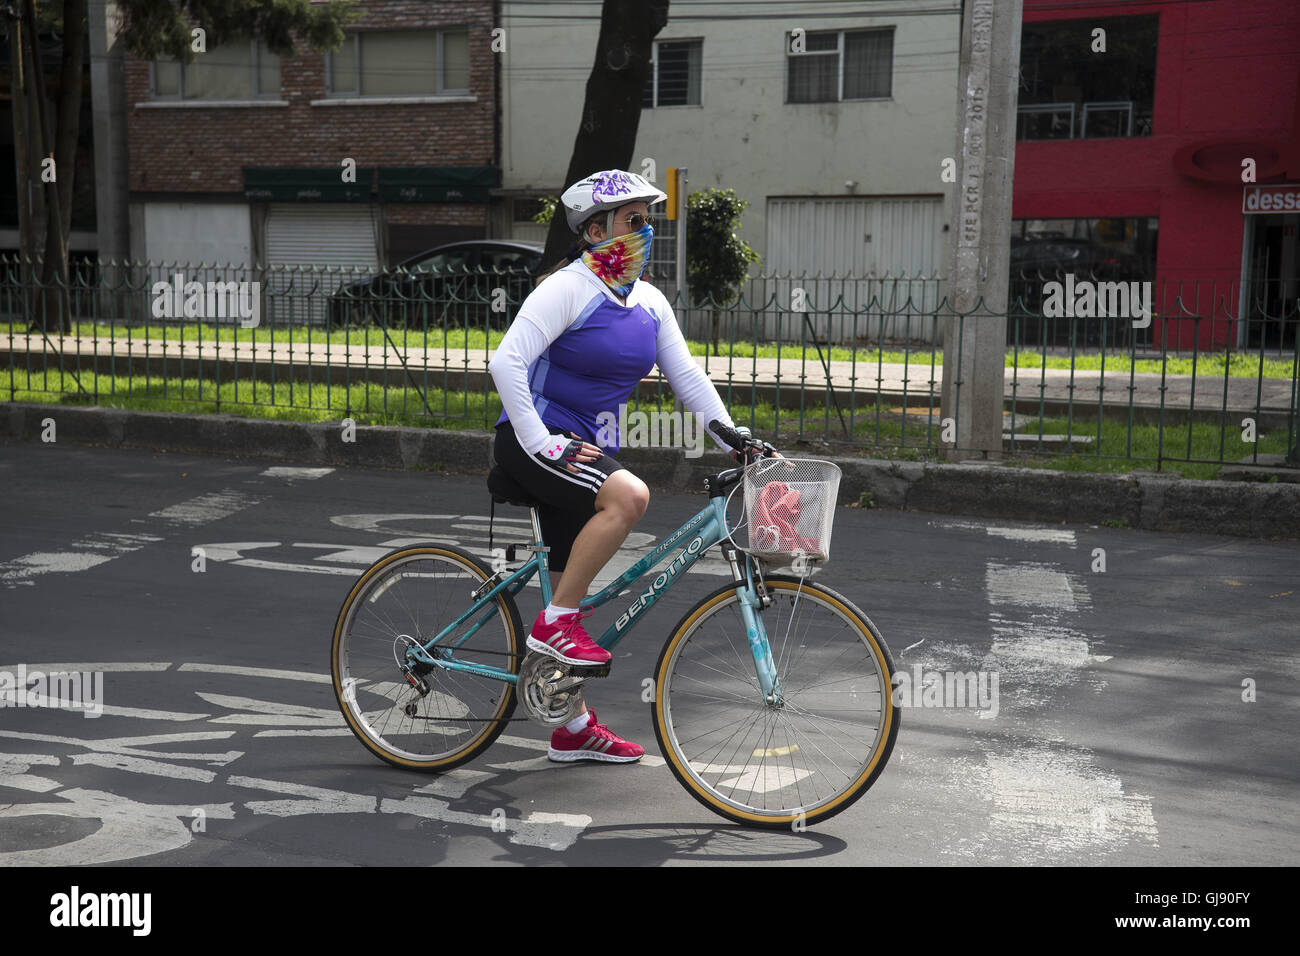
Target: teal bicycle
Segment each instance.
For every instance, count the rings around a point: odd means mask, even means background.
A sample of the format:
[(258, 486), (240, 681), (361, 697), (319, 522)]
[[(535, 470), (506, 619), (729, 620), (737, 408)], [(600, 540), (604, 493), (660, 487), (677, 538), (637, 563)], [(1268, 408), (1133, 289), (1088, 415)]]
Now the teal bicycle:
[[(846, 809), (871, 786), (887, 765), (901, 718), (892, 696), (893, 663), (885, 642), (867, 616), (842, 595), (808, 579), (808, 571), (827, 557), (834, 493), (804, 467), (833, 464), (773, 458), (775, 448), (714, 423), (709, 427), (743, 456), (746, 464), (707, 477), (708, 505), (611, 583), (582, 603), (597, 608), (631, 590), (635, 598), (596, 641), (611, 651), (711, 547), (719, 546), (732, 580), (700, 600), (675, 626), (660, 653), (653, 677), (652, 719), (659, 747), (671, 771), (693, 796), (715, 813), (744, 825), (774, 828), (812, 825)], [(505, 548), (506, 566), (527, 555), (520, 568), (492, 567), (460, 548), (431, 544), (403, 548), (384, 556), (359, 577), (342, 605), (333, 634), (331, 668), (335, 694), (348, 726), (367, 749), (388, 764), (417, 771), (444, 772), (476, 758), (517, 718), (557, 727), (578, 711), (586, 682), (609, 675), (609, 666), (572, 666), (529, 650), (515, 597), (537, 575), (544, 604), (552, 600), (546, 549), (534, 500), (498, 468), (488, 478), (494, 502), (530, 507), (532, 542)], [(744, 486), (749, 529), (739, 545), (727, 515), (729, 495)], [(795, 574), (774, 574), (768, 568), (792, 564)], [(528, 718), (512, 717), (520, 703)]]

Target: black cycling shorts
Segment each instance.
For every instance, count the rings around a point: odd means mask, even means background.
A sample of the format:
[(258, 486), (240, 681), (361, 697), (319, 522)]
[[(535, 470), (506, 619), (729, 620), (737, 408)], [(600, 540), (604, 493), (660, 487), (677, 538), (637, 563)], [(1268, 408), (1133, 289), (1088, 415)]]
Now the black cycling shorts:
[(548, 566), (553, 571), (562, 571), (566, 566), (574, 541), (587, 522), (595, 513), (595, 498), (606, 477), (625, 467), (607, 454), (591, 463), (577, 462), (578, 474), (560, 471), (544, 464), (520, 447), (510, 421), (497, 425), (494, 446), (494, 458), (501, 468), (543, 504), (538, 509), (545, 544), (549, 547)]

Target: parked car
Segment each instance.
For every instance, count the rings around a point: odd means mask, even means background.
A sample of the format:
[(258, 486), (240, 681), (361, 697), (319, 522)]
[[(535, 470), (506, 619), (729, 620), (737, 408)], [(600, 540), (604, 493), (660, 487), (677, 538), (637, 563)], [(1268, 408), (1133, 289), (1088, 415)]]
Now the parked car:
[(1049, 234), (1044, 236), (1012, 237), (1009, 272), (1013, 281), (1046, 281), (1059, 280), (1067, 273), (1073, 273), (1078, 279), (1115, 280), (1134, 280), (1142, 278), (1142, 267), (1138, 257), (1087, 239), (1074, 239)]
[[(343, 286), (331, 296), (330, 315), (331, 325), (382, 323), (389, 326), (439, 328), (444, 324), (504, 327), (514, 307), (529, 293), (541, 268), (543, 244), (510, 240), (472, 240), (448, 244), (420, 253), (373, 277)], [(498, 288), (505, 289), (508, 311), (493, 310)]]
[[(1063, 282), (1066, 274), (1074, 274), (1076, 281), (1089, 280), (1102, 282), (1139, 281), (1150, 277), (1141, 258), (1092, 240), (1071, 238), (1061, 233), (1039, 233), (1029, 236), (1012, 236), (1010, 249), (1008, 302), (1014, 317), (1008, 325), (1008, 342), (1020, 339), (1023, 344), (1090, 347), (1115, 344), (1117, 339), (1128, 334), (1128, 327), (1111, 317), (1045, 318), (1041, 315), (1045, 285), (1050, 282)], [(1019, 314), (1017, 306), (1026, 314)]]

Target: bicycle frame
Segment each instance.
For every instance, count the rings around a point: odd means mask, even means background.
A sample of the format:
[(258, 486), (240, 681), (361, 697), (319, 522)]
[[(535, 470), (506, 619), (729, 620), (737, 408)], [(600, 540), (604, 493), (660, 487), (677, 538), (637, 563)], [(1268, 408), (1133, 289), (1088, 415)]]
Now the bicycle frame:
[[(644, 617), (644, 613), (711, 547), (727, 539), (726, 506), (723, 496), (710, 497), (709, 504), (603, 589), (584, 599), (581, 605), (597, 607), (606, 604), (647, 577), (669, 552), (690, 535), (677, 554), (616, 620), (595, 642), (609, 651)], [(517, 676), (499, 668), (457, 660), (453, 654), (496, 613), (495, 598), (504, 591), (516, 596), (537, 573), (544, 602), (552, 601), (549, 571), (537, 512), (532, 508), (533, 556), (528, 562), (484, 591), (483, 587), (494, 582), (495, 576), (474, 592), (475, 602), (463, 613), (426, 642), (407, 651), (414, 658), (448, 670), (458, 670), (517, 684)], [(780, 698), (780, 688), (766, 635), (758, 613), (760, 600), (755, 580), (756, 564), (745, 552), (731, 551), (728, 555), (748, 641), (764, 698), (770, 703)], [(476, 614), (481, 615), (463, 635), (451, 637)]]

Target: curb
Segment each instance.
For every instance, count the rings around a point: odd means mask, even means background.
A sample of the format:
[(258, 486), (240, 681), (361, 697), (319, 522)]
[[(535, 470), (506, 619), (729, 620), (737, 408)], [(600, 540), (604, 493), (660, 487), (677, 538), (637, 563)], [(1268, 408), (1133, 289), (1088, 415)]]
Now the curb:
[[(843, 472), (839, 496), (842, 503), (856, 502), (869, 493), (878, 508), (1056, 523), (1108, 524), (1150, 531), (1188, 532), (1259, 538), (1300, 538), (1300, 484), (1211, 481), (1141, 474), (1118, 475), (1070, 473), (1011, 467), (995, 463), (934, 464), (854, 458), (834, 458)], [(491, 466), (491, 432), (357, 425), (353, 442), (344, 442), (339, 422), (285, 422), (225, 415), (190, 415), (77, 406), (8, 403), (0, 418), (0, 440), (40, 440), (45, 419), (54, 419), (57, 441), (247, 458), (277, 459), (305, 464), (429, 470), (452, 474), (485, 475)], [(677, 493), (702, 490), (703, 476), (728, 466), (731, 459), (716, 451), (690, 460), (680, 448), (623, 449), (618, 458), (655, 490)]]

